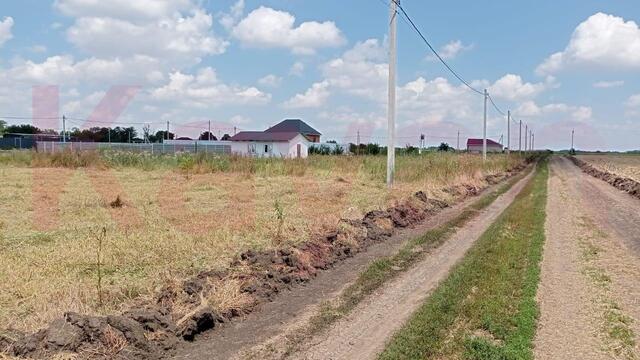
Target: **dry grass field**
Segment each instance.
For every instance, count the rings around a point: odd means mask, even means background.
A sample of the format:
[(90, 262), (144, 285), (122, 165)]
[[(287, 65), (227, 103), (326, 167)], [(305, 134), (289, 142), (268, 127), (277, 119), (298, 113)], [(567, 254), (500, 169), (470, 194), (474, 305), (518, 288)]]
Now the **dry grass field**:
[(578, 158), (587, 162), (599, 169), (605, 171), (624, 177), (630, 178), (640, 182), (640, 155), (622, 154), (611, 154), (601, 155), (595, 154), (593, 155), (579, 155)]
[(397, 161), (397, 185), (391, 192), (384, 184), (386, 157), (313, 156), (305, 160), (218, 158), (191, 156), (155, 157), (143, 155), (113, 154), (58, 155), (48, 156), (32, 153), (0, 152), (0, 328), (35, 330), (67, 311), (86, 313), (109, 313), (150, 295), (168, 281), (185, 278), (205, 269), (225, 269), (236, 254), (249, 249), (267, 249), (286, 243), (299, 243), (313, 234), (334, 228), (340, 218), (360, 218), (369, 210), (386, 207), (420, 189), (432, 197), (447, 201), (452, 199), (441, 189), (456, 184), (480, 185), (485, 175), (501, 172), (516, 165), (521, 159), (495, 154), (484, 166), (479, 156), (459, 154), (430, 154), (423, 156), (400, 156)]

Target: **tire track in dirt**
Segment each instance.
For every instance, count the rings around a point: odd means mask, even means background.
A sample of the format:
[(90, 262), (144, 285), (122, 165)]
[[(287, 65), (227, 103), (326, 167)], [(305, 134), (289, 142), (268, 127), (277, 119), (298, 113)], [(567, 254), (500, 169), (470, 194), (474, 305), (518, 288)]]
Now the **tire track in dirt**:
[(565, 158), (554, 158), (552, 162), (547, 209), (546, 240), (542, 268), (542, 274), (538, 297), (541, 313), (535, 343), (536, 359), (637, 359), (639, 354), (637, 340), (640, 311), (640, 269), (637, 253), (633, 249), (637, 248), (639, 232), (632, 230), (640, 224), (640, 201), (612, 187), (606, 183), (585, 174)]
[(381, 352), (389, 339), (406, 321), (445, 277), (453, 266), (464, 256), (467, 251), (480, 236), (511, 203), (524, 186), (532, 178), (530, 174), (497, 199), (464, 227), (460, 229), (440, 247), (434, 250), (412, 268), (404, 273), (381, 289), (377, 291), (356, 307), (352, 313), (329, 328), (329, 330), (312, 338), (303, 346), (306, 350), (290, 356), (295, 359), (373, 359)]

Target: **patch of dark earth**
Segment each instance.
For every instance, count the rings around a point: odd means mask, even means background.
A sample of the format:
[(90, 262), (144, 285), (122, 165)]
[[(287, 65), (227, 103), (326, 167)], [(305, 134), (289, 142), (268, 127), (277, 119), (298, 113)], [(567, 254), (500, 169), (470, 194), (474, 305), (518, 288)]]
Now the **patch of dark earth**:
[[(205, 271), (179, 284), (168, 284), (151, 301), (140, 303), (120, 315), (97, 316), (68, 313), (38, 332), (30, 334), (10, 329), (0, 331), (0, 352), (11, 356), (30, 358), (48, 358), (60, 352), (76, 353), (81, 358), (138, 359), (157, 359), (179, 356), (189, 358), (190, 343), (196, 340), (216, 343), (215, 349), (238, 349), (255, 344), (269, 333), (269, 327), (291, 317), (306, 306), (323, 300), (323, 295), (337, 291), (346, 283), (355, 279), (359, 271), (371, 261), (400, 248), (403, 242), (447, 221), (485, 190), (469, 185), (458, 185), (445, 189), (456, 199), (455, 206), (427, 197), (425, 193), (418, 192), (402, 203), (385, 210), (371, 211), (360, 220), (342, 219), (334, 232), (318, 236), (296, 246), (267, 251), (246, 251), (230, 264), (229, 271)], [(251, 299), (250, 304), (220, 312), (215, 310), (204, 301), (226, 281), (238, 281), (242, 284), (241, 291)], [(489, 188), (522, 171), (527, 164), (521, 164), (507, 172), (484, 177)], [(223, 352), (210, 353), (210, 358), (228, 358)]]

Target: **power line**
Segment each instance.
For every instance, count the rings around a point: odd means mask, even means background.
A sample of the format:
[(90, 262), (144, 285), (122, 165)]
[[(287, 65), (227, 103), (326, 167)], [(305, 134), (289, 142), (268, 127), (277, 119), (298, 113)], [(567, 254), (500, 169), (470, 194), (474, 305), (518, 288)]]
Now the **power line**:
[(501, 115), (506, 116), (506, 115), (496, 104), (490, 94), (488, 94), (489, 99), (494, 108), (498, 111)]
[(398, 0), (390, 0), (395, 3), (402, 13), (402, 14), (417, 33), (433, 53), (442, 64), (461, 82), (467, 87), (471, 90), (481, 95), (485, 94), (472, 86), (466, 81), (455, 71), (452, 68), (440, 55), (430, 43), (422, 33), (408, 14), (402, 6), (400, 5)]

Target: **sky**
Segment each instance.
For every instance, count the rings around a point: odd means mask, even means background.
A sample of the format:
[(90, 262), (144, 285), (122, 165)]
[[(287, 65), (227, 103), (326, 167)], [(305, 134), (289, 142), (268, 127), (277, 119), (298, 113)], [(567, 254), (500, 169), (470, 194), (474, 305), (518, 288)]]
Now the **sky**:
[[(61, 130), (61, 120), (15, 119), (6, 117), (35, 117), (45, 114), (68, 117), (67, 128), (101, 126), (149, 126), (154, 130), (166, 129), (166, 121), (178, 136), (196, 136), (211, 124), (214, 135), (244, 130), (263, 130), (286, 118), (301, 118), (321, 132), (325, 141), (386, 143), (389, 0), (217, 0), (53, 0), (1, 1), (0, 6), (0, 117), (11, 123), (32, 123)], [(640, 5), (637, 0), (493, 1), (487, 2), (402, 0), (402, 6), (447, 63), (476, 89), (487, 89), (501, 112), (512, 111), (510, 147), (517, 150), (520, 120), (535, 132), (535, 148), (569, 149), (574, 128), (576, 148), (587, 150), (640, 150)], [(426, 134), (428, 146), (446, 142), (456, 147), (459, 133), (461, 147), (468, 137), (482, 137), (483, 97), (460, 83), (434, 56), (405, 20), (398, 22), (397, 146), (419, 144), (420, 134)], [(490, 105), (488, 111), (488, 137), (507, 143), (507, 119)]]

